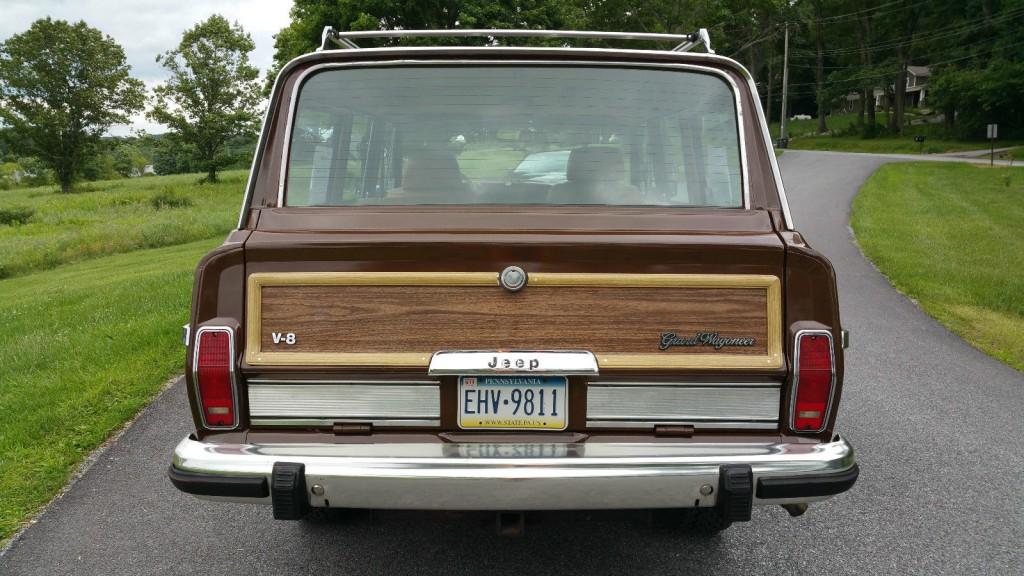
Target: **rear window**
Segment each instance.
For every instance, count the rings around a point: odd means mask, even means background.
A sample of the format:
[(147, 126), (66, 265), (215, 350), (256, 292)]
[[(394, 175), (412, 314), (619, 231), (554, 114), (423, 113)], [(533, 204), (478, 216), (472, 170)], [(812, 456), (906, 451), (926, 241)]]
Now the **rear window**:
[(295, 113), (287, 170), (286, 206), (466, 204), (634, 205), (742, 207), (742, 188), (736, 100), (731, 86), (719, 76), (701, 72), (599, 67), (532, 66), (443, 66), (329, 69), (314, 74), (302, 85)]

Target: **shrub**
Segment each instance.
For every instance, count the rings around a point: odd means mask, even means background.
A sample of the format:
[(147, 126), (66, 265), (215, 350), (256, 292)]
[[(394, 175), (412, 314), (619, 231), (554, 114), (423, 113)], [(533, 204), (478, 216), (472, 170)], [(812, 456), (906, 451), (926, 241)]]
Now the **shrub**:
[(0, 225), (19, 225), (26, 224), (32, 217), (35, 213), (35, 209), (28, 207), (12, 207), (0, 209)]
[(167, 208), (177, 208), (190, 207), (194, 204), (191, 199), (180, 194), (171, 188), (166, 187), (152, 197), (151, 202), (154, 208), (158, 209)]

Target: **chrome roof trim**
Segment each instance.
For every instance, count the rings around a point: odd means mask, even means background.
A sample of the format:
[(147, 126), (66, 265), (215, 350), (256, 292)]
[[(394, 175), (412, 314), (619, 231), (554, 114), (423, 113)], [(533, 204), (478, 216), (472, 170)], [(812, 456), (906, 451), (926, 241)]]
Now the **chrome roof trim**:
[(740, 152), (741, 190), (744, 210), (751, 208), (748, 162), (744, 124), (744, 112), (738, 86), (732, 77), (721, 69), (689, 63), (655, 62), (551, 60), (502, 60), (480, 59), (456, 60), (439, 58), (427, 60), (405, 59), (371, 61), (327, 62), (312, 66), (302, 72), (294, 84), (286, 122), (277, 195), (277, 207), (284, 207), (288, 170), (288, 163), (291, 149), (293, 125), (297, 108), (299, 93), (304, 83), (311, 75), (327, 69), (342, 68), (363, 68), (444, 65), (461, 64), (473, 66), (515, 66), (520, 65), (579, 66), (684, 70), (717, 76), (723, 79), (732, 89), (736, 114), (736, 127)]
[(709, 53), (714, 53), (711, 47), (710, 36), (706, 27), (687, 34), (676, 34), (632, 32), (563, 30), (501, 29), (398, 29), (345, 31), (336, 29), (331, 26), (324, 26), (321, 37), (320, 51), (330, 50), (329, 43), (334, 43), (339, 49), (361, 49), (353, 40), (361, 38), (418, 38), (461, 37), (504, 38), (517, 37), (598, 39), (617, 40), (640, 40), (672, 42), (676, 44), (672, 51), (686, 52), (700, 45), (704, 46)]

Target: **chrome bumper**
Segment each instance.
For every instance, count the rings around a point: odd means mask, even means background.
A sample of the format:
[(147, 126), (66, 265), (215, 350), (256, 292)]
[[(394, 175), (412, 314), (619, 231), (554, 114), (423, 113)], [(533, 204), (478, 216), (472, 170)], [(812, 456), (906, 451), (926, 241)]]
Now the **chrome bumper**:
[(722, 466), (749, 466), (752, 475), (753, 505), (820, 501), (849, 488), (857, 478), (853, 447), (838, 436), (829, 443), (589, 443), (565, 444), (390, 443), (346, 444), (213, 444), (186, 438), (176, 446), (169, 475), (179, 489), (206, 498), (269, 503), (275, 463), (294, 463), (304, 466), (305, 493), (313, 507), (389, 509), (494, 510), (624, 509), (716, 506)]

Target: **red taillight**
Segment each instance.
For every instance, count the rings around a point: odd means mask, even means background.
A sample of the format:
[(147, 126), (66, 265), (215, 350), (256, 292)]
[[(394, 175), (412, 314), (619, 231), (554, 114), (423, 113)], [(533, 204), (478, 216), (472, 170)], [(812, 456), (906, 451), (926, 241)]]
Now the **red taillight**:
[(824, 428), (829, 403), (834, 383), (832, 340), (830, 334), (823, 332), (800, 333), (797, 340), (796, 372), (797, 376), (792, 418), (793, 428), (797, 431), (819, 432)]
[(234, 392), (232, 378), (233, 361), (232, 354), (232, 336), (229, 330), (201, 330), (197, 336), (196, 347), (195, 377), (203, 419), (208, 427), (231, 427), (235, 425), (235, 417)]

